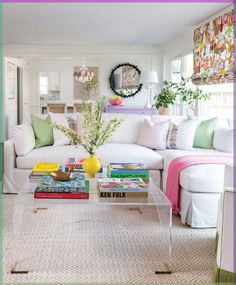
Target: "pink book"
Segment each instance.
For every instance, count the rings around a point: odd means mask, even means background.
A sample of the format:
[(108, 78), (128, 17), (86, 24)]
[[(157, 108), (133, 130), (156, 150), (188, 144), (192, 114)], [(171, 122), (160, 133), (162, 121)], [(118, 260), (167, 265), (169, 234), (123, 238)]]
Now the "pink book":
[(69, 168), (72, 167), (76, 169), (81, 169), (82, 167), (82, 163), (84, 162), (85, 158), (67, 158), (65, 161), (65, 167)]

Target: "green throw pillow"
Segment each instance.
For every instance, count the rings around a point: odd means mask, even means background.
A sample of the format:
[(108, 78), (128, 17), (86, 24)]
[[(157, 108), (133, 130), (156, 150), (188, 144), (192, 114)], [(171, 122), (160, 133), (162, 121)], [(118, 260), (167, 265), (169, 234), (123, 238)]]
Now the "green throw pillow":
[(208, 149), (212, 149), (213, 147), (213, 138), (214, 130), (216, 126), (218, 118), (217, 117), (204, 121), (202, 121), (198, 126), (195, 134), (193, 146), (195, 147)]
[(35, 147), (37, 148), (45, 146), (51, 145), (54, 143), (53, 136), (53, 129), (50, 123), (50, 119), (49, 115), (46, 119), (42, 119), (38, 117), (33, 114), (31, 114), (31, 121), (35, 136), (35, 143), (36, 141)]

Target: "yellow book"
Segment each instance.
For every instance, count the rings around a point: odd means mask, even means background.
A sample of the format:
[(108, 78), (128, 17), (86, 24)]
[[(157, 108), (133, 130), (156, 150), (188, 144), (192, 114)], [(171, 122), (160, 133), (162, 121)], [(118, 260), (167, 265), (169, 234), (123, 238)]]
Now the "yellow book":
[(32, 171), (33, 174), (40, 175), (40, 174), (42, 175), (46, 173), (46, 174), (51, 172), (54, 171), (58, 171), (60, 164), (55, 162), (38, 162), (34, 167)]

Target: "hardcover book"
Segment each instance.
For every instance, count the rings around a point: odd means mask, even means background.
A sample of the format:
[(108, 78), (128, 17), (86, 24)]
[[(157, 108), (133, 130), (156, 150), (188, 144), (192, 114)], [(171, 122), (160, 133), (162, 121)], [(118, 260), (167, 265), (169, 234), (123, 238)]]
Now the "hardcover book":
[(148, 185), (140, 178), (133, 178), (129, 179), (125, 178), (102, 178), (98, 179), (98, 187), (100, 192), (126, 192), (133, 193), (137, 192), (138, 193), (143, 192), (147, 192), (148, 190)]
[(107, 173), (108, 177), (113, 178), (141, 178), (148, 179), (149, 177), (149, 171), (144, 164), (138, 163), (112, 163), (108, 166)]
[(140, 163), (110, 163), (109, 166), (110, 170), (113, 171), (143, 171), (143, 170), (146, 171), (148, 170), (146, 166), (144, 164)]
[(76, 169), (81, 169), (82, 167), (82, 163), (84, 162), (85, 158), (67, 158), (65, 161), (65, 167), (70, 168), (72, 167)]
[[(79, 170), (80, 172), (84, 172), (82, 165), (85, 159), (86, 158), (67, 158), (65, 161), (65, 166), (67, 169), (72, 168), (76, 169), (74, 170)], [(102, 166), (101, 169), (100, 168), (99, 173), (103, 172), (102, 171)]]
[[(50, 174), (51, 173), (46, 173), (43, 175), (39, 175), (36, 173), (31, 172), (29, 176), (29, 181), (34, 183), (35, 182), (39, 182), (43, 181), (44, 176), (49, 176)], [(66, 169), (62, 166), (60, 166), (58, 170), (59, 171), (60, 171), (64, 172), (65, 170)]]
[(147, 198), (148, 196), (148, 192), (99, 192), (99, 196), (102, 198)]
[(54, 171), (58, 171), (60, 165), (58, 164), (60, 163), (52, 162), (38, 162), (34, 167), (31, 174), (40, 176), (47, 175), (51, 172)]
[(85, 180), (85, 176), (83, 174), (74, 172), (73, 175), (72, 179), (68, 181), (57, 181), (53, 179), (53, 178), (49, 176), (44, 176), (43, 181), (39, 183), (35, 190), (34, 195), (35, 198), (60, 198), (65, 199), (69, 198), (74, 199), (85, 199), (89, 198), (89, 181)]

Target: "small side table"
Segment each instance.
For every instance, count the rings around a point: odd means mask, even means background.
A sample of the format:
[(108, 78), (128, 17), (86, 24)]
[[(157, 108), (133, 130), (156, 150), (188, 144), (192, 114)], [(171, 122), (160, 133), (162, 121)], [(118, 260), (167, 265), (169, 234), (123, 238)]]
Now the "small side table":
[(105, 107), (105, 113), (115, 113), (138, 114), (152, 115), (156, 115), (157, 114), (157, 110), (153, 108), (146, 108), (139, 106), (114, 106), (110, 105), (110, 106)]

